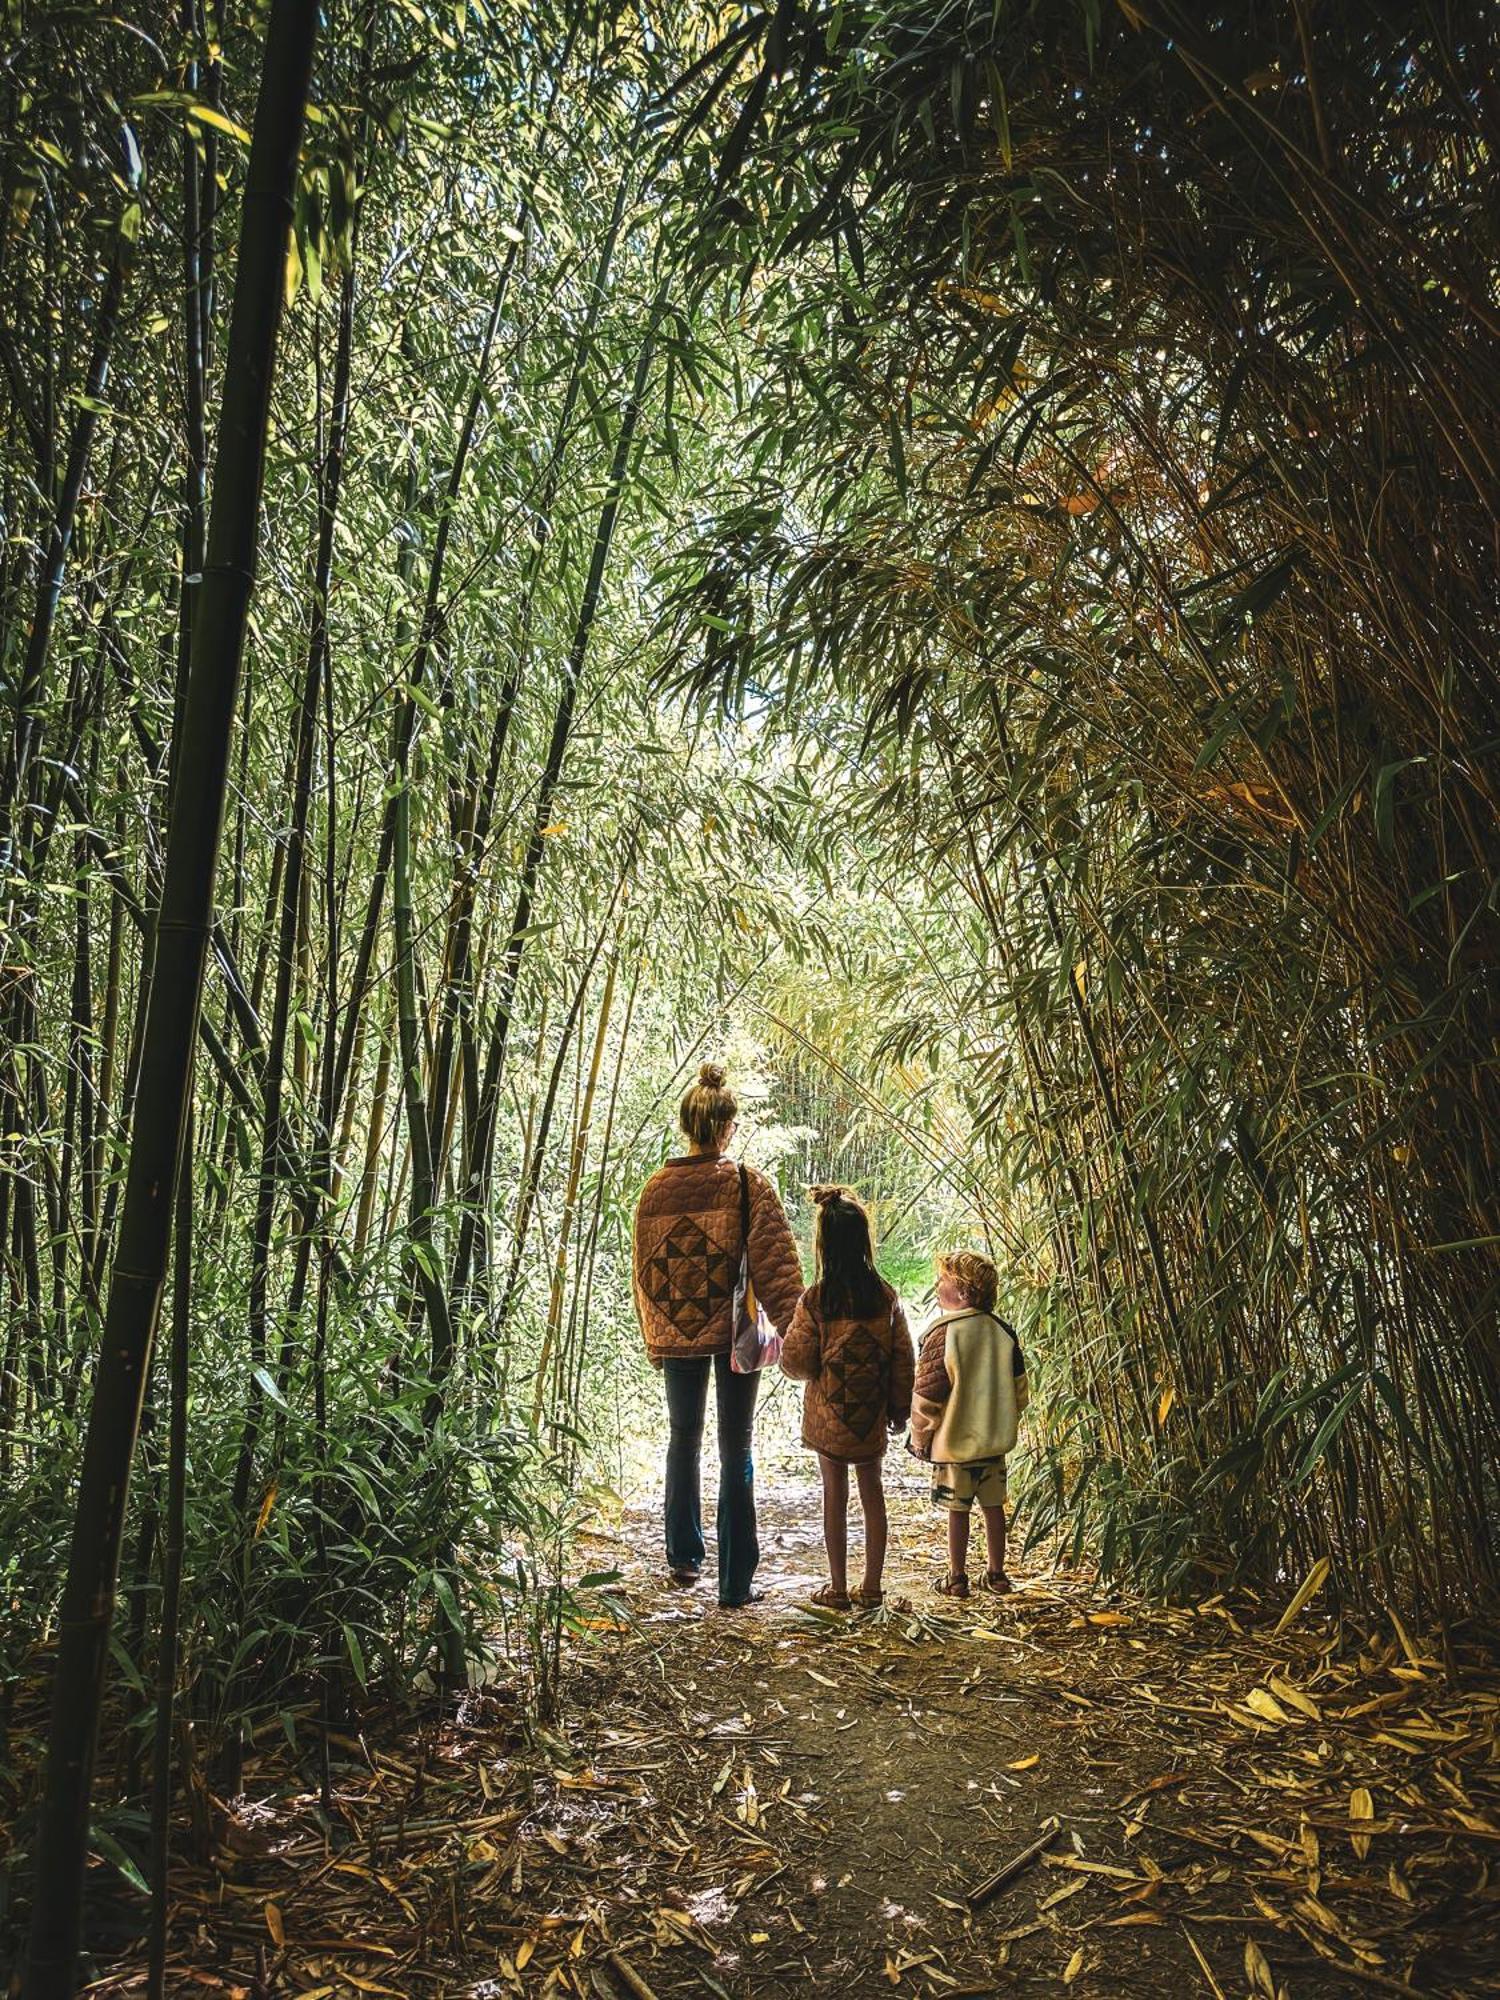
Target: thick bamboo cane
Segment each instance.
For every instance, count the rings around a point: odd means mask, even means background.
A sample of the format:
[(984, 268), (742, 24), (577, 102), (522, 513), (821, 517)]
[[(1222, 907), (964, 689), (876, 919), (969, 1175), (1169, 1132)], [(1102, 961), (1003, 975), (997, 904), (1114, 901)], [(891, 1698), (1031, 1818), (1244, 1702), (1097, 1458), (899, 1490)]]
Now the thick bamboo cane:
[(272, 0), (248, 169), (206, 564), (194, 624), (178, 783), (169, 832), (156, 965), (144, 1036), (140, 1092), (152, 1111), (133, 1134), (122, 1221), (86, 1443), (61, 1617), (45, 1790), (39, 1829), (26, 2000), (61, 2000), (74, 1991), (96, 1737), (108, 1653), (130, 1465), (161, 1296), (201, 998), (236, 695), (255, 565), (273, 370), (283, 297), (283, 271), (317, 26), (312, 0)]

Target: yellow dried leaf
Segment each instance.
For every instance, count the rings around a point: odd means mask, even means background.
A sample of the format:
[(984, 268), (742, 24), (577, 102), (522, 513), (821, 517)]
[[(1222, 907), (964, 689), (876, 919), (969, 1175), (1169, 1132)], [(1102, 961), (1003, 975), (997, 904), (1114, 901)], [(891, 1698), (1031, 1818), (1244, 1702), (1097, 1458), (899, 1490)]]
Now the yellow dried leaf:
[(1160, 1398), (1157, 1415), (1158, 1425), (1164, 1425), (1171, 1410), (1174, 1405), (1176, 1396), (1175, 1387), (1169, 1385), (1163, 1392)]
[(1275, 2000), (1276, 1987), (1271, 1968), (1262, 1950), (1253, 1940), (1247, 1940), (1244, 1949), (1245, 1970), (1253, 1992), (1265, 1996), (1265, 2000)]
[[(1362, 1786), (1356, 1788), (1351, 1794), (1349, 1806), (1349, 1817), (1352, 1825), (1373, 1820), (1375, 1815), (1372, 1796), (1368, 1789)], [(1351, 1832), (1351, 1845), (1356, 1856), (1362, 1859), (1369, 1853), (1371, 1842), (1369, 1833)]]
[(252, 1536), (252, 1540), (258, 1540), (268, 1522), (278, 1494), (278, 1480), (273, 1478), (266, 1491), (259, 1509)]
[(1282, 1677), (1274, 1674), (1269, 1677), (1269, 1685), (1274, 1694), (1283, 1702), (1315, 1722), (1321, 1720), (1321, 1710), (1315, 1701)]
[(1343, 1929), (1334, 1913), (1314, 1895), (1298, 1898), (1296, 1909), (1332, 1936), (1342, 1938), (1344, 1934)]
[(1071, 1985), (1082, 1970), (1084, 1961), (1084, 1948), (1080, 1946), (1075, 1950), (1066, 1967), (1063, 1974), (1063, 1985)]
[(1388, 1614), (1409, 1664), (1420, 1671), (1421, 1661), (1401, 1620), (1393, 1608), (1388, 1608)]
[(1326, 1555), (1317, 1560), (1286, 1608), (1274, 1629), (1273, 1636), (1278, 1636), (1285, 1631), (1311, 1600), (1322, 1588), (1331, 1570), (1331, 1559)]
[(268, 1901), (264, 1907), (264, 1916), (267, 1928), (273, 1942), (279, 1950), (285, 1947), (285, 1931), (283, 1918), (279, 1906), (273, 1901)]
[(536, 1949), (536, 1940), (529, 1938), (520, 1943), (515, 1955), (515, 1964), (518, 1971), (523, 1970), (530, 1961)]
[(1080, 1875), (1046, 1898), (1038, 1906), (1039, 1910), (1048, 1911), (1077, 1894), (1089, 1886), (1088, 1876)]
[(1286, 1712), (1267, 1689), (1262, 1687), (1254, 1687), (1246, 1697), (1246, 1705), (1256, 1714), (1273, 1723), (1284, 1723), (1290, 1720)]
[(1040, 1753), (1032, 1753), (1008, 1764), (1007, 1768), (1012, 1771), (1023, 1771), (1035, 1767), (1040, 1761)]
[(1245, 1708), (1227, 1702), (1224, 1706), (1225, 1712), (1238, 1727), (1253, 1733), (1266, 1733), (1272, 1728), (1271, 1724), (1255, 1715)]

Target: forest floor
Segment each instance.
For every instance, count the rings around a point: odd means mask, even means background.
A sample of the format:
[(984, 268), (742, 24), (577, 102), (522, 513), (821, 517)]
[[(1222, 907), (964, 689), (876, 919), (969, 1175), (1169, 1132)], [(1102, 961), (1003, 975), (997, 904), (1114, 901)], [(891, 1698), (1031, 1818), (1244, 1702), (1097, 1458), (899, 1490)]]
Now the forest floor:
[[(485, 1691), (401, 1734), (369, 1727), (336, 1768), (337, 1843), (330, 1843), (282, 1742), (254, 1764), (213, 1870), (179, 1870), (172, 1915), (172, 1991), (259, 2000), (530, 1993), (669, 1999), (810, 1994), (1157, 1996), (1500, 1993), (1500, 1676), (1493, 1656), (1455, 1635), (1438, 1651), (1396, 1625), (1361, 1635), (1310, 1606), (1277, 1638), (1276, 1609), (1240, 1599), (1165, 1610), (1107, 1592), (1088, 1576), (1022, 1563), (1014, 1596), (955, 1603), (932, 1595), (943, 1528), (906, 1467), (894, 1476), (887, 1608), (849, 1619), (805, 1608), (822, 1572), (814, 1493), (806, 1478), (761, 1493), (763, 1602), (737, 1613), (663, 1586), (654, 1509), (588, 1538), (588, 1566), (621, 1570), (618, 1609), (570, 1646), (563, 1723), (525, 1731), (504, 1691)], [(140, 1961), (132, 1949), (88, 1990), (109, 1997), (141, 1990)], [(1046, 1834), (1051, 1842), (990, 1897), (971, 1893)]]

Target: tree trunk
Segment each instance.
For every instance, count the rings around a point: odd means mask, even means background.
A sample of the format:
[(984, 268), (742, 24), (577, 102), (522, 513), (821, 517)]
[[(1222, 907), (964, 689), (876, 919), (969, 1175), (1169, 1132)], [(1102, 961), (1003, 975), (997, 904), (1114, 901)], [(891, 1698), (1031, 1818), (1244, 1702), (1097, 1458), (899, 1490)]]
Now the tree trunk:
[(151, 1907), (148, 1929), (148, 2000), (164, 2000), (168, 1894), (168, 1839), (172, 1793), (172, 1740), (179, 1648), (180, 1605), (184, 1550), (187, 1423), (192, 1272), (192, 1114), (190, 1108), (179, 1170), (175, 1238), (166, 1501), (162, 1540), (162, 1595), (157, 1666), (150, 1832)]
[(143, 1040), (140, 1093), (153, 1112), (133, 1132), (119, 1244), (110, 1285), (101, 1355), (87, 1434), (59, 1632), (45, 1790), (39, 1828), (26, 2000), (63, 2000), (74, 1991), (94, 1760), (131, 1462), (164, 1277), (200, 1007), (237, 687), (256, 558), (272, 377), (284, 289), (283, 274), (317, 25), (313, 0), (273, 0), (248, 168), (207, 556), (194, 624), (179, 779), (170, 823), (154, 976)]

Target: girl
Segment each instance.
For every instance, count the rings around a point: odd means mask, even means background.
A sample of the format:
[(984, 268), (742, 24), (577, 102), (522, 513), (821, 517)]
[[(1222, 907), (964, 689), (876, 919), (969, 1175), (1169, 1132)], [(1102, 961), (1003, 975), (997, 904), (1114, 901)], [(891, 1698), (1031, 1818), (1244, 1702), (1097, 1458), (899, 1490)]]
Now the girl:
[[(875, 1270), (868, 1214), (853, 1195), (838, 1187), (815, 1188), (817, 1281), (801, 1296), (785, 1339), (781, 1365), (786, 1375), (805, 1382), (802, 1438), (818, 1455), (823, 1491), (823, 1516), (830, 1580), (813, 1598), (814, 1605), (836, 1610), (879, 1605), (887, 1536), (887, 1514), (880, 1473), (888, 1426), (898, 1429), (909, 1418), (914, 1374), (914, 1354), (905, 1315), (896, 1295)], [(865, 1559), (862, 1585), (851, 1593), (847, 1577), (848, 1471), (854, 1466), (865, 1524)]]

